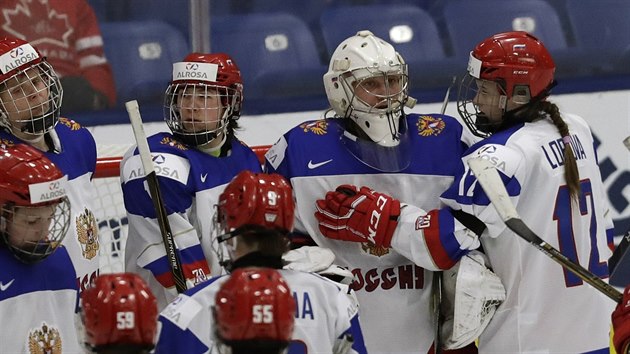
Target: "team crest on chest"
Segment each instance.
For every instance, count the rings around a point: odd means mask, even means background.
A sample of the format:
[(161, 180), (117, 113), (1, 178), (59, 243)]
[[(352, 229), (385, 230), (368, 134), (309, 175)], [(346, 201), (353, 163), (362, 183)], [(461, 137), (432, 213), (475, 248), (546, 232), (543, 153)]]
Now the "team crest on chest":
[(371, 243), (361, 243), (361, 246), (364, 252), (379, 257), (383, 256), (389, 253), (389, 248), (388, 248), (381, 246), (377, 246)]
[(301, 124), (300, 127), (305, 133), (310, 132), (311, 132), (317, 135), (323, 135), (327, 133), (327, 127), (328, 123), (324, 120), (320, 120), (314, 122)]
[(446, 125), (444, 121), (440, 118), (429, 116), (420, 116), (416, 124), (418, 128), (418, 134), (422, 136), (437, 136), (442, 132)]
[(59, 123), (66, 125), (69, 129), (74, 130), (79, 130), (81, 127), (81, 125), (73, 120), (66, 118), (59, 118)]
[(165, 138), (164, 136), (160, 142), (160, 144), (164, 145), (168, 145), (172, 147), (176, 148), (180, 150), (188, 150), (188, 147), (176, 140), (171, 137), (166, 136)]
[(50, 327), (44, 322), (41, 327), (30, 332), (28, 340), (29, 354), (62, 354), (62, 342), (59, 330), (53, 327)]
[(79, 243), (80, 241), (82, 252), (82, 256), (89, 260), (95, 257), (98, 253), (99, 248), (98, 231), (98, 227), (93, 213), (89, 209), (85, 208), (83, 213), (76, 217), (76, 227)]

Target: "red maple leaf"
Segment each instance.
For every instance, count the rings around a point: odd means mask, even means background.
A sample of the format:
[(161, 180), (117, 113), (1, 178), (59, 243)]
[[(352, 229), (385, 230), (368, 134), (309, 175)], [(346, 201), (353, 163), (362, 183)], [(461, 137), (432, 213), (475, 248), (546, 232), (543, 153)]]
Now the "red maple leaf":
[(5, 20), (2, 26), (3, 30), (36, 46), (39, 44), (47, 43), (67, 48), (69, 47), (69, 38), (73, 31), (69, 23), (67, 14), (63, 13), (58, 13), (55, 9), (50, 9), (48, 0), (23, 0), (13, 9), (3, 9), (3, 15)]

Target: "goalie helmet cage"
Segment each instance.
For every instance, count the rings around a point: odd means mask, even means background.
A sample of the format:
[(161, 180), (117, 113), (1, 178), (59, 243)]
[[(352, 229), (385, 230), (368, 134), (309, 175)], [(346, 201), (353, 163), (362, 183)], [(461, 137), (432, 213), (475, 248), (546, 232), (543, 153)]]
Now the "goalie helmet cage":
[[(97, 165), (93, 179), (97, 194), (94, 205), (94, 214), (97, 220), (99, 231), (99, 246), (100, 274), (124, 272), (124, 254), (127, 237), (128, 224), (121, 187), (119, 168), (123, 155), (132, 145), (99, 145)], [(252, 147), (262, 164), (264, 160), (264, 156), (270, 145)]]

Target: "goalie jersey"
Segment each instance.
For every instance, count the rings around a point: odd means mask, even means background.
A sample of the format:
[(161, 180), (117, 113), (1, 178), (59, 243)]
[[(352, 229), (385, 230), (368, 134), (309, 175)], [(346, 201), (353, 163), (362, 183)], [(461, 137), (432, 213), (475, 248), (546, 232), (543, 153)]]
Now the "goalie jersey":
[(434, 333), (430, 308), (431, 298), (432, 267), (422, 268), (392, 248), (379, 248), (367, 243), (352, 243), (327, 239), (319, 232), (318, 223), (314, 216), (316, 201), (341, 184), (351, 184), (368, 187), (390, 195), (404, 202), (419, 205), (428, 210), (440, 207), (440, 194), (450, 186), (456, 176), (463, 171), (461, 157), (467, 146), (462, 142), (462, 125), (452, 117), (437, 114), (427, 115), (410, 114), (406, 117), (408, 132), (404, 148), (398, 156), (409, 155), (409, 164), (398, 172), (386, 172), (370, 166), (355, 157), (357, 152), (349, 149), (344, 140), (343, 120), (336, 118), (305, 122), (286, 133), (266, 154), (266, 167), (268, 171), (282, 174), (292, 183), (296, 199), (296, 230), (310, 236), (319, 246), (331, 249), (336, 255), (336, 263), (351, 270), (355, 278), (350, 287), (355, 291), (359, 302), (361, 323), (368, 352), (427, 353), (432, 344)]
[[(291, 270), (278, 270), (289, 285), (296, 303), (295, 326), (288, 354), (331, 353), (337, 339), (346, 334), (352, 334), (354, 341), (348, 354), (366, 353), (357, 312), (357, 304), (350, 300), (347, 287), (315, 274)], [(214, 278), (180, 295), (161, 312), (159, 319), (161, 328), (155, 353), (179, 353), (183, 354), (204, 353), (218, 353), (215, 347), (213, 337), (215, 324), (212, 313), (216, 294), (222, 283), (228, 280), (227, 276)]]
[[(222, 274), (221, 267), (214, 256), (212, 236), (214, 207), (222, 190), (238, 172), (245, 169), (260, 172), (262, 168), (257, 157), (251, 149), (236, 139), (225, 144), (231, 144), (231, 152), (226, 157), (215, 157), (177, 141), (170, 133), (158, 133), (148, 138), (150, 148), (164, 203), (187, 283), (188, 289), (214, 275)], [(158, 301), (158, 308), (163, 309), (177, 294), (162, 240), (160, 229), (153, 204), (146, 183), (141, 161), (135, 146), (126, 153), (121, 164), (121, 177), (124, 202), (129, 221), (129, 228), (125, 254), (125, 271), (138, 273), (146, 280)]]
[[(96, 195), (96, 190), (91, 180), (96, 167), (97, 152), (95, 142), (90, 132), (74, 121), (66, 118), (60, 118), (53, 131), (47, 134), (45, 138), (50, 140), (50, 145), (55, 146), (52, 150), (45, 153), (46, 157), (56, 164), (62, 172), (68, 176), (68, 187), (66, 191), (71, 204), (71, 225), (63, 242), (75, 268), (80, 291), (84, 290), (98, 274), (99, 264), (99, 250), (101, 246), (98, 237), (98, 225), (95, 213), (94, 202)], [(0, 138), (4, 143), (22, 141), (4, 130), (0, 130)]]
[[(500, 277), (506, 291), (506, 298), (479, 339), (479, 352), (609, 353), (610, 315), (616, 304), (507, 228), (466, 164), (466, 170), (443, 195), (443, 201), (453, 209), (460, 209), (479, 218), (487, 227), (480, 239), (493, 271)], [(488, 160), (496, 167), (521, 218), (536, 234), (567, 257), (603, 279), (608, 279), (607, 261), (611, 254), (613, 225), (608, 209), (608, 204), (599, 169), (591, 131), (583, 119), (574, 115), (563, 113), (562, 117), (569, 126), (570, 144), (576, 158), (580, 181), (580, 192), (577, 200), (571, 200), (564, 176), (564, 144), (552, 122), (548, 118), (518, 125), (497, 133), (470, 148), (464, 156), (464, 160), (481, 157)], [(457, 260), (467, 246), (461, 242), (467, 238), (453, 226), (457, 224), (448, 208), (430, 212), (428, 218), (424, 211), (408, 206), (402, 210), (399, 226), (392, 240), (392, 246), (420, 264), (434, 263), (446, 268)], [(425, 220), (423, 228), (417, 229), (419, 219)]]
[(27, 265), (16, 259), (6, 247), (0, 245), (0, 316), (0, 353), (79, 353), (83, 351), (78, 339), (75, 324), (75, 313), (77, 308), (78, 292), (74, 268), (65, 247), (59, 247), (49, 256), (37, 263)]

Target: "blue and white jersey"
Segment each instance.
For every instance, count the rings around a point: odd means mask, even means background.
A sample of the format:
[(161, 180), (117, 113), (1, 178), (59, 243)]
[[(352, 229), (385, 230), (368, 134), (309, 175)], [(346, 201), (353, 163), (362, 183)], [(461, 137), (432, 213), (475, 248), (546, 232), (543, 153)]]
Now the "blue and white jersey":
[[(608, 353), (610, 318), (615, 303), (597, 291), (507, 228), (467, 165), (466, 170), (443, 196), (443, 201), (454, 209), (460, 209), (479, 218), (487, 227), (480, 239), (494, 272), (499, 276), (506, 289), (506, 299), (497, 310), (492, 320), (479, 339), (479, 352), (506, 353), (528, 352), (547, 353)], [(583, 119), (575, 115), (561, 114), (569, 128), (571, 147), (576, 157), (580, 180), (580, 194), (572, 203), (564, 176), (564, 142), (549, 118), (518, 125), (497, 133), (473, 146), (466, 152), (464, 159), (483, 157), (495, 165), (522, 220), (539, 236), (570, 259), (604, 279), (609, 278), (607, 261), (611, 254), (613, 224), (608, 209), (608, 204), (599, 169), (591, 131)], [(424, 252), (416, 240), (433, 239), (437, 233), (447, 247), (427, 247), (430, 253), (450, 253), (457, 261), (457, 256), (452, 250), (465, 247), (448, 235), (453, 224), (452, 216), (443, 208), (437, 217), (427, 221), (424, 230), (413, 230), (415, 217), (411, 208), (406, 208), (401, 219), (401, 226), (394, 236), (392, 244), (405, 245), (417, 256)], [(562, 335), (558, 336), (557, 328), (562, 328)], [(433, 230), (434, 235), (427, 235), (427, 230)]]
[(294, 189), (296, 200), (296, 229), (311, 236), (318, 245), (333, 250), (336, 257), (335, 263), (352, 271), (354, 280), (351, 286), (356, 293), (360, 306), (360, 317), (368, 352), (426, 353), (432, 345), (434, 333), (430, 308), (431, 296), (432, 268), (418, 266), (411, 260), (391, 248), (375, 247), (367, 243), (356, 243), (328, 239), (319, 232), (318, 223), (314, 215), (316, 208), (316, 200), (324, 198), (325, 194), (343, 183), (369, 187), (405, 202), (430, 210), (441, 206), (439, 197), (453, 182), (456, 176), (463, 172), (461, 157), (467, 146), (461, 141), (462, 127), (454, 118), (440, 114), (423, 115), (411, 114), (406, 117), (409, 131), (410, 165), (400, 172), (383, 172), (370, 167), (357, 159), (344, 145), (342, 139), (341, 119), (329, 119), (305, 122), (286, 133), (266, 154), (268, 172), (277, 172), (289, 179)]
[[(221, 268), (213, 252), (214, 242), (211, 238), (213, 226), (214, 207), (220, 194), (233, 177), (242, 170), (261, 171), (261, 165), (255, 153), (248, 147), (236, 139), (231, 141), (231, 153), (225, 157), (215, 157), (177, 141), (170, 133), (158, 133), (148, 138), (156, 173), (158, 177), (161, 193), (187, 282), (189, 288), (213, 275), (221, 274)], [(126, 271), (140, 274), (147, 282), (158, 300), (158, 308), (162, 310), (177, 294), (171, 273), (155, 211), (145, 179), (141, 161), (136, 148), (132, 148), (125, 155), (121, 164), (121, 177), (124, 202), (128, 217), (129, 225), (125, 256)]]
[[(291, 270), (278, 270), (289, 286), (296, 303), (295, 325), (291, 343), (289, 347), (289, 354), (323, 353), (332, 353), (332, 349), (337, 339), (348, 333), (352, 334), (354, 342), (350, 353), (366, 353), (357, 311), (357, 305), (350, 300), (347, 287), (315, 274)], [(222, 283), (227, 280), (228, 276), (214, 278), (180, 295), (161, 312), (159, 319), (161, 328), (155, 353), (179, 353), (183, 354), (204, 353), (219, 353), (213, 343), (214, 321), (212, 313), (216, 295)]]
[[(71, 224), (63, 243), (72, 260), (77, 276), (77, 281), (82, 292), (98, 274), (99, 264), (99, 250), (101, 246), (98, 236), (98, 225), (94, 212), (97, 193), (91, 179), (96, 167), (97, 154), (95, 141), (90, 132), (74, 121), (66, 118), (60, 118), (59, 122), (49, 134), (54, 146), (54, 151), (43, 152), (68, 178), (68, 187), (66, 191), (71, 207)], [(24, 142), (4, 130), (0, 130), (0, 139), (12, 142)]]
[(42, 261), (34, 264), (25, 264), (16, 259), (6, 247), (0, 246), (0, 336), (0, 353), (82, 353), (83, 349), (79, 342), (75, 325), (75, 316), (78, 300), (78, 288), (74, 267), (66, 249), (62, 246)]

